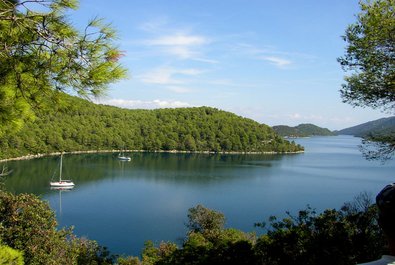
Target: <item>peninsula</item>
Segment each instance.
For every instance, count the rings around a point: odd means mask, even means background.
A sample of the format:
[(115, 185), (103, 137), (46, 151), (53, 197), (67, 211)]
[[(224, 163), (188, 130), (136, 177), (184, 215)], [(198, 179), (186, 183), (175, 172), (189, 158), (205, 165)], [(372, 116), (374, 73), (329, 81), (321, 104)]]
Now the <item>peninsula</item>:
[(291, 153), (303, 151), (303, 147), (282, 138), (270, 127), (252, 120), (238, 116), (232, 113), (209, 107), (181, 108), (176, 109), (134, 110), (96, 104), (80, 98), (64, 95), (63, 105), (58, 108), (39, 113), (34, 121), (27, 122), (24, 128), (16, 134), (3, 136), (0, 140), (0, 159), (5, 159), (30, 155), (45, 154), (60, 152), (122, 150), (162, 151), (248, 153)]

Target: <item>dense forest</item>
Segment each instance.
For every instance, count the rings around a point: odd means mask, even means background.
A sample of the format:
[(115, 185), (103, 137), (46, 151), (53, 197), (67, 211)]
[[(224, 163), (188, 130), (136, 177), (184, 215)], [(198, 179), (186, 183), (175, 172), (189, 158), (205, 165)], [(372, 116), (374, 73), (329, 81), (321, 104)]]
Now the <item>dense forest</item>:
[(328, 129), (326, 128), (322, 128), (312, 124), (300, 124), (300, 125), (293, 127), (283, 125), (273, 126), (273, 128), (278, 134), (282, 136), (293, 137), (300, 137), (319, 136), (329, 136), (336, 135)]
[(0, 158), (16, 157), (30, 154), (92, 150), (141, 150), (154, 151), (163, 150), (227, 152), (294, 152), (304, 150), (301, 146), (288, 142), (278, 135), (268, 126), (240, 116), (213, 108), (207, 107), (147, 110), (135, 110), (123, 109), (111, 106), (100, 105), (75, 97), (64, 95), (63, 104), (55, 109), (42, 111), (38, 114), (36, 119), (26, 123), (24, 128), (16, 134), (10, 134), (0, 138)]

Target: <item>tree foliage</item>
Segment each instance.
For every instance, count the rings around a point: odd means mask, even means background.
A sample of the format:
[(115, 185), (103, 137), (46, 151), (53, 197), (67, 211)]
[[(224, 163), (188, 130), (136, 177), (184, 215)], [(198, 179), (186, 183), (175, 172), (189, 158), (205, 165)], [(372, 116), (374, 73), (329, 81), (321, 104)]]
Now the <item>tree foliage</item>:
[(269, 126), (223, 111), (208, 107), (192, 108), (147, 110), (130, 110), (94, 104), (82, 99), (69, 96), (62, 101), (68, 101), (68, 107), (57, 111), (53, 110), (39, 115), (35, 122), (28, 122), (23, 130), (18, 133), (0, 137), (0, 158), (14, 157), (28, 154), (45, 153), (64, 151), (103, 150), (123, 149), (156, 151), (157, 150), (205, 151), (220, 152), (224, 151), (249, 152), (290, 152), (303, 150), (301, 146), (288, 142), (274, 132)]
[(384, 135), (376, 134), (365, 136), (360, 147), (361, 150), (364, 156), (367, 160), (380, 160), (383, 162), (392, 159), (395, 154), (395, 132), (391, 132)]
[(62, 237), (66, 237), (66, 231), (58, 233), (55, 231), (56, 223), (55, 217), (48, 205), (42, 202), (36, 197), (32, 195), (23, 195), (15, 196), (1, 191), (0, 206), (0, 237), (4, 243), (13, 248), (24, 251), (25, 261), (29, 264), (51, 264), (57, 259), (64, 260), (69, 262), (68, 257), (72, 257), (72, 253), (63, 253), (69, 252), (70, 248), (65, 244), (60, 243)]
[(188, 222), (187, 226), (190, 231), (196, 233), (209, 234), (223, 229), (225, 224), (225, 216), (221, 213), (207, 208), (201, 205), (196, 205), (198, 206), (188, 209)]
[[(348, 27), (343, 38), (348, 43), (345, 55), (338, 60), (345, 71), (350, 73), (345, 79), (346, 83), (342, 85), (341, 94), (343, 101), (355, 106), (376, 108), (393, 113), (395, 106), (395, 4), (395, 0), (368, 0), (360, 2), (361, 12), (358, 14), (356, 22)], [(384, 159), (390, 157), (394, 149), (394, 139), (392, 136), (389, 142), (387, 137), (383, 137), (373, 136), (367, 142), (378, 141), (378, 148), (373, 152), (364, 152), (365, 156), (370, 159)], [(370, 150), (371, 146), (366, 149)]]
[[(377, 214), (376, 206), (372, 205), (370, 197), (364, 193), (356, 197), (353, 202), (347, 203), (339, 210), (329, 209), (319, 214), (309, 206), (304, 210), (298, 212), (297, 216), (287, 213), (286, 217), (280, 220), (275, 217), (270, 217), (267, 232), (260, 236), (250, 234), (234, 229), (227, 229), (223, 227), (223, 215), (213, 210), (208, 209), (200, 205), (190, 209), (188, 214), (189, 224), (198, 224), (193, 226), (187, 225), (191, 229), (180, 248), (173, 247), (164, 254), (164, 246), (171, 243), (162, 243), (158, 248), (151, 242), (146, 245), (143, 256), (142, 264), (170, 264), (174, 265), (181, 264), (239, 264), (286, 265), (293, 264), (297, 265), (334, 264), (353, 264), (373, 260), (380, 256), (383, 250), (385, 241), (376, 220)], [(205, 226), (207, 219), (219, 220), (220, 225), (210, 226), (206, 229), (199, 229)], [(265, 226), (263, 223), (258, 226)]]
[(23, 265), (24, 263), (23, 259), (23, 255), (21, 251), (18, 251), (7, 246), (3, 245), (0, 244), (0, 265)]
[(25, 264), (112, 264), (114, 258), (110, 256), (106, 249), (99, 246), (96, 242), (84, 239), (76, 238), (70, 229), (58, 230), (54, 213), (49, 207), (48, 203), (43, 202), (37, 196), (26, 194), (14, 195), (10, 193), (0, 190), (0, 242), (5, 245), (13, 249), (23, 252)]
[(147, 241), (141, 256), (141, 260), (137, 257), (115, 257), (94, 241), (75, 237), (71, 230), (58, 230), (54, 215), (47, 204), (35, 196), (24, 194), (16, 195), (0, 190), (0, 258), (15, 258), (19, 261), (23, 251), (25, 264), (120, 264), (141, 265), (236, 264), (288, 265), (338, 264), (354, 264), (376, 259), (384, 251), (384, 239), (376, 220), (377, 214), (377, 207), (371, 204), (370, 196), (361, 193), (352, 203), (347, 203), (339, 210), (329, 209), (319, 214), (310, 206), (294, 215), (287, 213), (286, 217), (280, 220), (275, 217), (270, 218), (267, 226), (261, 224), (257, 226), (267, 227), (267, 232), (259, 236), (230, 228), (224, 228), (224, 215), (201, 205), (189, 209), (188, 222), (189, 231), (180, 247), (172, 242), (161, 242), (157, 247), (153, 242)]
[(342, 85), (341, 94), (344, 101), (356, 106), (367, 106), (375, 108), (385, 108), (393, 111), (395, 98), (395, 0), (376, 0), (374, 1), (360, 1), (361, 12), (358, 14), (356, 23), (349, 25), (343, 38), (348, 43), (345, 56), (338, 59), (344, 70), (352, 73), (345, 78), (346, 84)]
[(43, 111), (47, 108), (56, 108), (59, 103), (59, 91), (73, 92), (85, 97), (101, 95), (108, 84), (125, 77), (125, 69), (120, 66), (118, 59), (122, 56), (121, 52), (113, 43), (116, 37), (114, 30), (101, 19), (94, 19), (81, 31), (75, 28), (67, 19), (66, 13), (71, 9), (76, 9), (78, 4), (77, 0), (38, 0), (20, 1), (0, 0), (0, 135), (10, 132), (21, 127), (24, 121), (33, 117), (35, 112)]
[(271, 264), (275, 265), (286, 264), (305, 265), (312, 264), (354, 264), (374, 260), (381, 256), (384, 246), (385, 241), (377, 222), (377, 208), (373, 206), (368, 198), (364, 193), (358, 196), (354, 202), (344, 204), (341, 210), (329, 209), (318, 215), (315, 210), (309, 207), (299, 212), (297, 216), (293, 216), (289, 212), (287, 217), (279, 220), (275, 217), (270, 218), (270, 227), (266, 235), (261, 236), (257, 241), (255, 248), (257, 257), (259, 264)]
[(299, 124), (298, 126), (292, 127), (283, 125), (273, 126), (273, 128), (276, 132), (277, 133), (282, 136), (293, 137), (299, 137), (320, 136), (334, 136), (335, 134), (328, 129), (326, 128), (322, 128), (312, 124)]

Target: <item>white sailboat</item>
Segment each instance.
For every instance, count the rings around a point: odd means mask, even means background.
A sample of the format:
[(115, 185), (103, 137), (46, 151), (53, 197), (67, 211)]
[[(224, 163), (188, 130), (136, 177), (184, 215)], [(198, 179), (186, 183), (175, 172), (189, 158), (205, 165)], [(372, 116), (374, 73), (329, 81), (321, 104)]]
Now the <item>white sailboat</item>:
[(62, 180), (62, 167), (63, 153), (61, 156), (60, 164), (59, 181), (50, 182), (50, 186), (55, 188), (59, 188), (70, 189), (74, 187), (76, 185), (70, 180)]
[(131, 161), (131, 157), (127, 156), (122, 153), (119, 153), (118, 155), (118, 159), (122, 161)]

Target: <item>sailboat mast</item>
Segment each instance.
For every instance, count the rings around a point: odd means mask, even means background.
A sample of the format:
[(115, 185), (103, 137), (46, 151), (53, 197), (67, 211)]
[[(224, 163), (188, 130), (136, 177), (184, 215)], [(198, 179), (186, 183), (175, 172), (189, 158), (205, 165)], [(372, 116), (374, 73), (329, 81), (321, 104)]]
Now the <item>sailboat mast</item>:
[(61, 182), (62, 178), (62, 162), (63, 154), (61, 154), (60, 167), (59, 181)]

